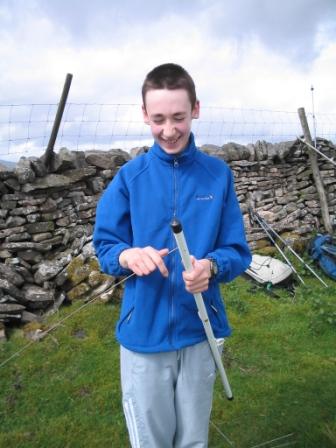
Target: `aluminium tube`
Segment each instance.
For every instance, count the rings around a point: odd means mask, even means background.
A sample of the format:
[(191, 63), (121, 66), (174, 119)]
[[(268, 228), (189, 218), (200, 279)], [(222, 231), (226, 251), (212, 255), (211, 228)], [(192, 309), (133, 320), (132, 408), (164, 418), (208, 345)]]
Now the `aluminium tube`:
[(259, 215), (254, 212), (252, 212), (252, 218), (257, 222), (267, 235), (276, 248), (280, 253), (293, 272), (294, 272), (303, 285), (304, 284), (305, 284), (304, 280), (302, 278), (296, 270), (293, 265), (286, 256), (284, 252), (281, 249), (279, 245), (278, 245), (273, 237), (271, 232), (267, 227), (259, 216)]
[[(197, 307), (199, 316), (202, 322), (213, 357), (221, 378), (227, 398), (232, 401), (233, 396), (221, 358), (217, 345), (216, 339), (213, 332), (207, 312), (201, 293), (195, 293), (194, 297)], [(178, 220), (174, 219), (171, 226), (183, 263), (186, 270), (191, 270), (192, 266), (190, 256), (184, 235), (181, 223)]]
[(326, 287), (328, 287), (328, 286), (318, 274), (306, 263), (305, 262), (289, 244), (283, 239), (279, 233), (277, 233), (265, 219), (261, 217), (258, 213), (254, 211), (253, 213), (264, 225), (271, 232), (287, 247), (290, 251), (313, 275)]

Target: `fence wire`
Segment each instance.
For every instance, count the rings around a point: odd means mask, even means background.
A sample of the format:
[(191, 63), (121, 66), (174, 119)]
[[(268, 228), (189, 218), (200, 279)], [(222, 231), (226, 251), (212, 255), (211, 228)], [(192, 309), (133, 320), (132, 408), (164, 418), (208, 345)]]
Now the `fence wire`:
[[(149, 127), (143, 122), (140, 104), (114, 104), (68, 103), (65, 108), (61, 125), (55, 145), (56, 151), (63, 147), (73, 150), (83, 150), (94, 149), (107, 150), (113, 148), (120, 148), (128, 151), (132, 148), (151, 144), (152, 140)], [(210, 106), (202, 106), (201, 111), (201, 118), (193, 121), (193, 131), (196, 137), (198, 145), (211, 144), (220, 146), (230, 141), (243, 144), (254, 143), (259, 140), (264, 140), (272, 143), (293, 140), (302, 133), (297, 112), (290, 112), (266, 110), (230, 108)], [(17, 160), (21, 155), (30, 156), (40, 156), (44, 152), (48, 142), (58, 104), (12, 104), (8, 105), (0, 105), (0, 159)], [(311, 129), (316, 130), (318, 137), (336, 142), (336, 114), (306, 114)]]

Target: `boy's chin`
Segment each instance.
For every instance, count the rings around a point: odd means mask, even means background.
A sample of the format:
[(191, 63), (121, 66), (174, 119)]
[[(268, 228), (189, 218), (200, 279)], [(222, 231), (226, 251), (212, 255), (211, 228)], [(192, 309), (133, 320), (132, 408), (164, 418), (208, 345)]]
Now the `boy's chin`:
[(161, 146), (164, 151), (168, 154), (172, 155), (176, 155), (182, 152), (184, 148), (185, 147), (170, 148), (172, 147)]

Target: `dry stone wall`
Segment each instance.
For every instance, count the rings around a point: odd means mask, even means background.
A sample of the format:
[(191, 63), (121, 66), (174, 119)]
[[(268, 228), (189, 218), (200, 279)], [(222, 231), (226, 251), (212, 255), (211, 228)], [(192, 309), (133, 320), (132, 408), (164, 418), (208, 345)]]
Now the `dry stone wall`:
[[(92, 236), (96, 205), (100, 196), (119, 168), (132, 157), (122, 150), (73, 152), (64, 148), (55, 157), (51, 170), (47, 173), (42, 158), (21, 158), (14, 171), (0, 170), (0, 326), (34, 321), (42, 314), (53, 311), (63, 302), (80, 298), (87, 300), (111, 287), (117, 280), (100, 273), (92, 244)], [(203, 145), (202, 150), (227, 161), (234, 173), (236, 190), (244, 216), (248, 240), (253, 251), (269, 244), (262, 230), (250, 224), (247, 207), (252, 206), (279, 232), (287, 238), (307, 238), (313, 230), (322, 230), (320, 206), (310, 167), (306, 147), (299, 141), (274, 144), (260, 142), (246, 146), (230, 143), (221, 146)], [(331, 218), (335, 221), (336, 209), (336, 185), (335, 166), (320, 159), (320, 168), (327, 194)], [(318, 140), (322, 150), (329, 156), (335, 155), (335, 148), (329, 141)], [(131, 152), (133, 157), (149, 148), (139, 148)], [(103, 298), (108, 301), (110, 294), (106, 292)]]
[[(251, 224), (248, 212), (249, 207), (255, 210), (279, 233), (285, 236), (288, 241), (298, 239), (302, 242), (309, 237), (314, 230), (324, 232), (318, 195), (314, 182), (312, 171), (309, 165), (309, 158), (305, 145), (298, 140), (276, 144), (260, 141), (253, 145), (244, 146), (233, 143), (226, 144), (219, 148), (212, 145), (205, 145), (202, 149), (209, 153), (226, 160), (231, 167), (235, 177), (235, 187), (244, 216), (248, 242), (252, 250), (261, 248), (269, 243), (263, 231), (255, 225)], [(336, 224), (336, 167), (319, 156), (319, 167), (327, 196), (331, 222)], [(324, 154), (332, 158), (336, 152), (335, 146), (327, 140), (318, 139), (318, 145)]]
[(0, 194), (1, 198), (0, 217), (0, 326), (4, 337), (3, 324), (28, 323), (37, 319), (43, 313), (51, 312), (63, 302), (81, 298), (87, 299), (113, 284), (114, 279), (101, 274), (92, 248), (92, 236), (96, 205), (100, 195), (117, 171), (131, 156), (121, 150), (76, 152), (71, 152), (63, 148), (55, 157), (51, 173), (47, 173), (42, 160), (35, 158), (21, 158), (14, 171), (0, 170)]

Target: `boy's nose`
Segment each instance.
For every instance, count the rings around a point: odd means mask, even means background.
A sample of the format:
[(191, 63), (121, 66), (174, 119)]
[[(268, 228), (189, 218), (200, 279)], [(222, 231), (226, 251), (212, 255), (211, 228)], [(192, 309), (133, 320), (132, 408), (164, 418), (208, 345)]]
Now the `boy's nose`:
[(174, 136), (175, 134), (175, 130), (174, 126), (169, 126), (171, 125), (167, 126), (163, 129), (163, 136), (166, 138), (170, 138)]

